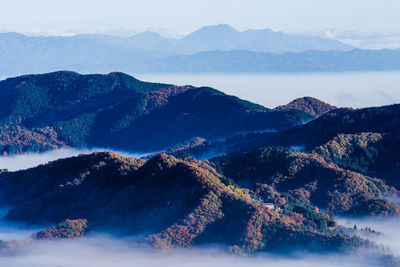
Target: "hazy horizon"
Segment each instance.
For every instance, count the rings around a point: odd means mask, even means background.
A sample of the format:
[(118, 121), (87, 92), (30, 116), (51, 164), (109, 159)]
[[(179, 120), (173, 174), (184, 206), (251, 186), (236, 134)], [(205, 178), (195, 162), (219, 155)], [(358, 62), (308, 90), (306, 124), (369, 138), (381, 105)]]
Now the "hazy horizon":
[(270, 30), (296, 36), (311, 37), (315, 37), (335, 40), (347, 45), (360, 49), (380, 50), (381, 49), (400, 49), (400, 32), (394, 31), (388, 31), (378, 32), (352, 29), (323, 28), (316, 30), (290, 31), (278, 28), (274, 29), (267, 26), (258, 28), (250, 27), (241, 29), (226, 23), (221, 23), (215, 24), (205, 24), (186, 32), (179, 32), (172, 29), (152, 28), (135, 29), (133, 28), (118, 28), (107, 30), (94, 30), (90, 31), (74, 30), (40, 29), (24, 29), (9, 30), (0, 28), (0, 33), (16, 33), (31, 37), (70, 37), (80, 35), (98, 35), (125, 38), (129, 38), (142, 33), (152, 32), (158, 34), (163, 38), (179, 40), (205, 27), (223, 25), (228, 25), (236, 30), (240, 32), (255, 30)]
[(73, 0), (65, 1), (39, 0), (35, 1), (23, 0), (4, 0), (0, 12), (0, 32), (17, 32), (36, 35), (68, 35), (80, 33), (96, 33), (126, 36), (145, 31), (154, 31), (169, 37), (179, 37), (195, 31), (202, 27), (209, 25), (228, 24), (241, 31), (249, 29), (270, 29), (283, 32), (317, 36), (340, 40), (357, 47), (370, 48), (386, 47), (391, 48), (400, 47), (400, 32), (398, 28), (400, 20), (396, 10), (400, 10), (400, 2), (393, 0), (374, 1), (370, 0), (366, 1), (356, 0), (351, 2), (342, 0), (338, 1), (329, 0), (325, 1), (312, 0), (296, 1), (287, 0), (281, 1), (275, 1), (253, 0), (244, 2), (237, 0), (212, 1), (208, 0), (193, 1), (172, 0), (167, 2), (154, 0), (146, 1), (138, 1), (116, 0), (112, 2), (104, 0), (96, 1), (92, 0), (84, 1)]
[[(130, 74), (141, 80), (152, 82), (171, 83), (179, 85), (191, 85), (199, 87), (204, 86), (212, 87), (225, 93), (231, 95), (271, 108), (286, 104), (295, 99), (307, 96), (311, 96), (336, 106), (341, 107), (363, 108), (365, 107), (380, 106), (400, 103), (400, 92), (397, 85), (400, 84), (400, 72), (343, 72), (341, 73), (297, 73), (293, 74), (281, 73), (275, 73), (259, 74), (255, 73), (241, 74), (195, 73), (197, 74), (165, 73)], [(280, 92), (278, 95), (274, 92)]]

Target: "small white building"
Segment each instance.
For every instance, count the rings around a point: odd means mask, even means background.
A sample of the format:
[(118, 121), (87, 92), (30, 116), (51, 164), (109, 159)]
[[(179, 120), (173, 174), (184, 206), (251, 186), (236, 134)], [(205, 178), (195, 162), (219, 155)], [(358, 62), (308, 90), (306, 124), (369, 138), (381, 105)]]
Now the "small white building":
[(272, 203), (263, 203), (263, 206), (270, 209), (275, 209), (275, 205)]

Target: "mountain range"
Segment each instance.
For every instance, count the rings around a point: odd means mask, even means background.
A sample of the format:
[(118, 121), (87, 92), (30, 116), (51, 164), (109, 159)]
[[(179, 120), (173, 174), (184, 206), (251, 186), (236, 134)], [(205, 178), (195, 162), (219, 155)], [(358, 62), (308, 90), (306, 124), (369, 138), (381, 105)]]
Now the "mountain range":
[(400, 170), (400, 104), (359, 109), (339, 108), (311, 97), (299, 98), (285, 105), (271, 109), (224, 94), (216, 89), (143, 82), (122, 73), (111, 73), (107, 75), (83, 75), (73, 72), (62, 71), (38, 75), (27, 75), (0, 81), (0, 150), (3, 155), (24, 152), (39, 152), (62, 147), (76, 147), (98, 146), (135, 152), (139, 149), (147, 151), (161, 151), (142, 158), (125, 157), (113, 152), (98, 152), (57, 160), (30, 169), (11, 172), (0, 167), (0, 204), (11, 208), (4, 219), (39, 226), (44, 229), (25, 240), (0, 241), (0, 253), (9, 253), (44, 239), (77, 238), (93, 232), (108, 232), (118, 235), (138, 235), (141, 241), (156, 248), (165, 249), (218, 244), (236, 254), (248, 254), (258, 252), (283, 252), (296, 248), (306, 251), (354, 252), (372, 249), (379, 251), (381, 265), (394, 266), (400, 262), (368, 238), (378, 234), (370, 229), (345, 228), (337, 223), (336, 216), (378, 216), (382, 218), (400, 215), (398, 174)]
[(0, 81), (0, 153), (10, 154), (34, 150), (44, 151), (50, 148), (66, 146), (79, 147), (106, 147), (131, 151), (151, 152), (158, 151), (199, 136), (212, 140), (229, 136), (248, 131), (259, 131), (267, 129), (278, 130), (288, 128), (315, 118), (315, 115), (298, 109), (272, 110), (207, 87), (178, 86), (143, 82), (122, 73), (111, 73), (107, 75), (81, 75), (77, 73), (64, 71), (38, 75), (28, 75)]
[(141, 72), (284, 72), (329, 71), (394, 70), (400, 69), (398, 64), (399, 50), (359, 50), (335, 40), (316, 37), (309, 37), (272, 31), (267, 29), (261, 30), (249, 30), (241, 32), (225, 24), (204, 27), (180, 39), (172, 39), (164, 38), (155, 32), (145, 32), (126, 38), (106, 35), (82, 34), (71, 36), (27, 36), (16, 33), (0, 33), (0, 76), (14, 76), (26, 73), (40, 73), (49, 72), (55, 69), (66, 69), (86, 73), (104, 73), (120, 70), (128, 73)]
[(192, 55), (182, 55), (166, 57), (159, 61), (152, 71), (159, 72), (177, 72), (210, 73), (214, 72), (221, 73), (272, 73), (287, 72), (291, 73), (302, 72), (335, 72), (358, 71), (389, 71), (400, 70), (400, 51), (387, 49), (379, 50), (366, 50), (354, 49), (350, 51), (338, 51), (334, 50), (326, 51), (321, 51), (313, 50), (296, 53), (290, 52), (279, 54), (264, 53), (241, 50), (229, 51), (207, 51)]

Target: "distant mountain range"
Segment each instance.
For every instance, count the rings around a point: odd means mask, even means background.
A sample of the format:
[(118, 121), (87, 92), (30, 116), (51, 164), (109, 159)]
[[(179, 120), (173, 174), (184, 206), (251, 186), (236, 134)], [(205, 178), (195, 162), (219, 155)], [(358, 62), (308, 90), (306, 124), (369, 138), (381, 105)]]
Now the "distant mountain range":
[(355, 49), (350, 51), (308, 51), (297, 53), (286, 53), (280, 54), (262, 53), (246, 51), (215, 51), (203, 52), (193, 55), (187, 55), (173, 56), (161, 59), (158, 63), (159, 65), (152, 71), (169, 72), (225, 72), (229, 73), (252, 72), (260, 73), (265, 72), (331, 72), (354, 71), (383, 71), (400, 70), (400, 50), (363, 50)]
[(0, 33), (0, 77), (13, 76), (28, 73), (41, 73), (48, 72), (58, 69), (66, 69), (86, 73), (108, 73), (116, 70), (129, 73), (142, 72), (287, 72), (310, 71), (399, 70), (399, 50), (356, 50), (352, 47), (332, 39), (317, 37), (310, 37), (267, 30), (249, 30), (241, 32), (225, 24), (213, 26), (207, 26), (180, 39), (172, 39), (164, 38), (157, 33), (151, 32), (145, 32), (126, 38), (113, 36), (90, 34), (82, 34), (68, 37), (54, 36), (45, 37), (41, 36), (27, 36), (16, 33)]
[(300, 52), (308, 50), (319, 50), (323, 51), (330, 50), (351, 50), (352, 47), (335, 40), (318, 37), (309, 37), (283, 33), (284, 32), (275, 32), (269, 29), (257, 30), (249, 30), (240, 32), (228, 25), (224, 24), (221, 25), (204, 27), (189, 35), (180, 40), (192, 52), (198, 53), (198, 52), (214, 50), (226, 51), (235, 50), (243, 50), (257, 52), (273, 53), (294, 52)]

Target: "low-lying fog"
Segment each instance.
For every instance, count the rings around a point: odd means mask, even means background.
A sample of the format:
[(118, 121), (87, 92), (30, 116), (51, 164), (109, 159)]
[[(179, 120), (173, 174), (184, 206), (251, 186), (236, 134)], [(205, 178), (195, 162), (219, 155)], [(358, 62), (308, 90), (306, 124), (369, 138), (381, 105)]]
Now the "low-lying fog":
[[(378, 262), (376, 255), (373, 251), (365, 251), (359, 254), (327, 254), (307, 253), (299, 251), (283, 255), (260, 253), (253, 256), (236, 256), (231, 254), (224, 248), (214, 246), (206, 248), (186, 249), (181, 249), (162, 251), (151, 248), (132, 237), (118, 237), (100, 233), (92, 233), (85, 237), (73, 240), (39, 241), (25, 247), (12, 254), (0, 254), (0, 266), (15, 267), (35, 266), (46, 267), (85, 267), (89, 266), (104, 267), (112, 266), (125, 267), (131, 266), (168, 267), (219, 267), (223, 266), (238, 267), (247, 266), (251, 267), (272, 266), (276, 267), (293, 266), (303, 267), (336, 266), (348, 267), (353, 266), (377, 266)], [(382, 235), (374, 240), (389, 247), (392, 254), (400, 256), (400, 245), (397, 240), (400, 236), (399, 219), (357, 219), (357, 220), (341, 218), (339, 222), (352, 228), (356, 223), (359, 228), (367, 226), (382, 232)], [(14, 224), (0, 219), (0, 239), (4, 240), (25, 239), (40, 229), (27, 228), (20, 224)], [(6, 213), (8, 208), (0, 208), (1, 219)]]
[[(86, 237), (72, 240), (42, 241), (29, 245), (12, 255), (0, 255), (0, 266), (15, 267), (35, 266), (46, 267), (84, 267), (88, 266), (105, 267), (111, 266), (126, 267), (130, 266), (169, 267), (219, 267), (223, 266), (238, 267), (248, 266), (253, 267), (269, 266), (273, 267), (296, 266), (301, 267), (338, 266), (346, 267), (355, 266), (377, 266), (379, 260), (373, 251), (365, 251), (358, 254), (329, 254), (307, 253), (299, 251), (284, 255), (262, 253), (252, 256), (238, 256), (228, 253), (226, 249), (214, 246), (210, 248), (182, 249), (163, 251), (154, 249), (140, 243), (135, 238), (117, 237), (93, 232)], [(390, 246), (390, 252), (399, 256), (400, 246), (396, 240), (399, 236), (400, 231), (398, 227), (399, 220), (352, 220), (340, 219), (347, 225), (353, 227), (355, 221), (361, 227), (372, 225), (384, 233), (376, 240)], [(15, 230), (14, 236), (22, 239), (30, 236), (30, 231), (12, 227), (7, 222), (7, 228), (0, 227), (0, 236), (4, 238), (4, 231)], [(0, 224), (5, 224), (1, 220)]]
[(373, 240), (377, 243), (389, 249), (392, 254), (396, 256), (400, 256), (400, 218), (397, 217), (391, 218), (380, 217), (374, 218), (369, 217), (367, 218), (352, 219), (346, 218), (336, 218), (339, 224), (344, 226), (353, 228), (355, 224), (358, 229), (364, 228), (368, 227), (380, 233), (374, 238), (369, 237), (369, 239)]
[(327, 255), (307, 254), (297, 253), (286, 257), (267, 254), (246, 257), (242, 256), (235, 256), (228, 253), (221, 249), (216, 248), (210, 249), (186, 249), (165, 251), (163, 252), (138, 244), (131, 240), (120, 239), (99, 235), (93, 235), (85, 238), (72, 240), (50, 241), (44, 241), (27, 247), (15, 255), (7, 256), (0, 256), (0, 266), (15, 267), (29, 267), (33, 266), (48, 267), (85, 267), (89, 266), (104, 267), (116, 266), (121, 267), (143, 266), (150, 267), (220, 267), (224, 266), (237, 267), (251, 267), (272, 266), (276, 267), (293, 266), (301, 267), (340, 266), (346, 267), (355, 266), (365, 266), (374, 261), (372, 258), (367, 259), (358, 255), (354, 256), (344, 256), (335, 254)]
[(4, 241), (17, 240), (23, 240), (29, 237), (33, 234), (41, 230), (42, 229), (40, 229), (36, 227), (29, 227), (25, 225), (27, 224), (22, 223), (8, 222), (3, 219), (6, 215), (9, 209), (9, 207), (0, 207), (0, 240)]
[[(0, 169), (7, 169), (10, 171), (15, 171), (22, 170), (34, 167), (59, 159), (77, 156), (80, 154), (89, 154), (94, 152), (111, 151), (113, 150), (109, 149), (98, 148), (90, 149), (75, 149), (61, 148), (63, 149), (54, 150), (42, 153), (26, 153), (18, 155), (5, 156), (0, 156)], [(121, 151), (114, 151), (123, 156), (141, 157), (147, 154), (133, 153), (129, 153)]]

